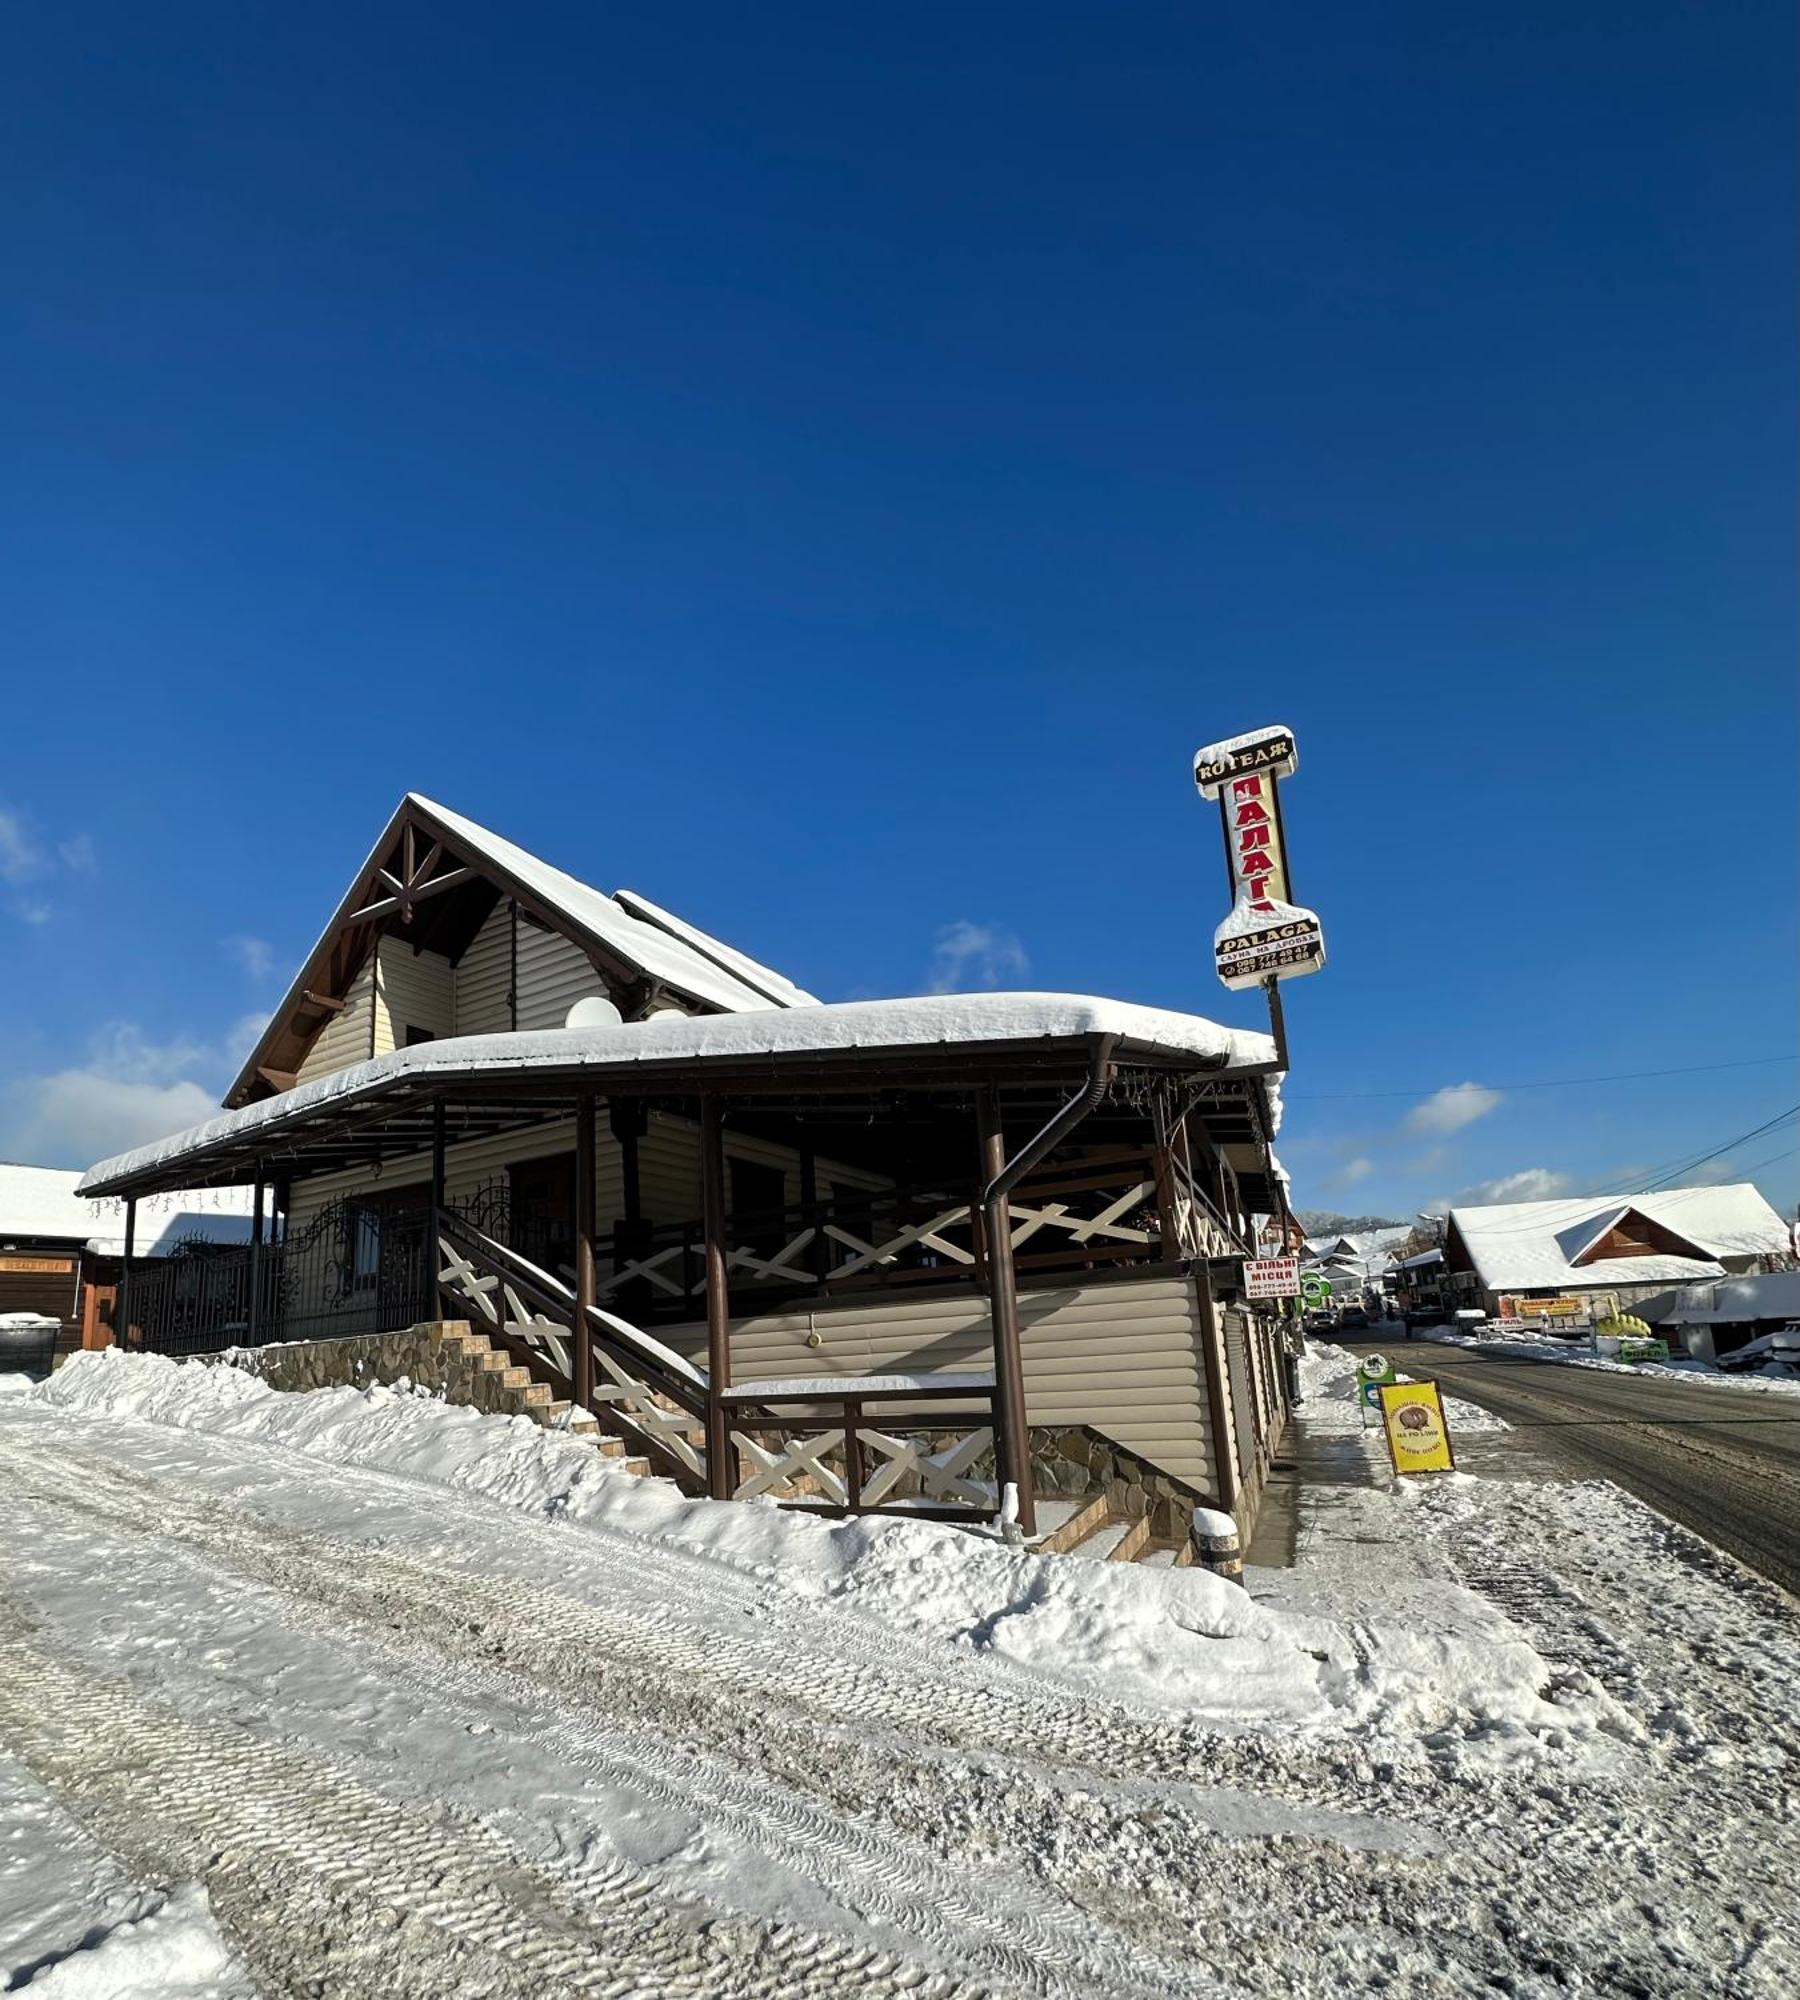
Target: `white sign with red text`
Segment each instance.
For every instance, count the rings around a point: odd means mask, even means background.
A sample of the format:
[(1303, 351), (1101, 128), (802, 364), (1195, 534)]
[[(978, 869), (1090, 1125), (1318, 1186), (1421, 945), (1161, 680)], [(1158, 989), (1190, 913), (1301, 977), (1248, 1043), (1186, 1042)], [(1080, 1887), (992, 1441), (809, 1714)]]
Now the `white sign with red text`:
[(1295, 1297), (1300, 1296), (1301, 1286), (1298, 1257), (1247, 1258), (1243, 1265), (1245, 1294), (1249, 1299)]
[(1215, 933), (1215, 963), (1223, 984), (1234, 989), (1317, 971), (1326, 961), (1322, 929), (1316, 914), (1292, 903), (1278, 791), (1279, 780), (1297, 769), (1297, 750), (1292, 732), (1283, 726), (1272, 726), (1201, 748), (1194, 758), (1195, 781), (1202, 797), (1219, 799), (1234, 908)]

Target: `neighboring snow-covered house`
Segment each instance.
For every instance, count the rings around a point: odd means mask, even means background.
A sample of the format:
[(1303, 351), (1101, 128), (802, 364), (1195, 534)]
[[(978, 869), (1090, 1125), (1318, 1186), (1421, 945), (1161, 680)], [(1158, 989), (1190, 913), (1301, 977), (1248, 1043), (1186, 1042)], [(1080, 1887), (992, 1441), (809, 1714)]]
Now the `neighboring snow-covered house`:
[(1710, 1360), (1800, 1321), (1800, 1271), (1792, 1269), (1683, 1286), (1661, 1309), (1644, 1313), (1674, 1343), (1696, 1358)]
[[(1271, 1142), (1280, 1111), (1271, 1038), (1196, 1018), (1073, 995), (964, 995), (834, 1005), (629, 890), (609, 896), (420, 795), (408, 794), (366, 859), (213, 1121), (93, 1170), (89, 1192), (140, 1199), (172, 1185), (251, 1186), (281, 1228), (245, 1254), (242, 1290), (197, 1296), (151, 1272), (132, 1284), (132, 1340), (159, 1349), (385, 1332), (440, 1318), (469, 1318), (543, 1387), (548, 1407), (587, 1409), (672, 1476), (719, 1493), (969, 1506), (983, 1476), (990, 1512), (1007, 1485), (1084, 1493), (1096, 1467), (1131, 1507), (1205, 1503), (1250, 1512), (1286, 1411), (1274, 1323), (1240, 1296), (1256, 1216), (1286, 1211)], [(956, 1419), (970, 1437), (997, 1428), (997, 1467), (946, 1438)], [(879, 1432), (845, 1419), (844, 1397), (882, 1404)], [(910, 1398), (910, 1432), (937, 1442), (894, 1456)]]
[(1325, 1277), (1338, 1297), (1355, 1297), (1367, 1290), (1379, 1289), (1393, 1264), (1395, 1254), (1411, 1234), (1406, 1226), (1391, 1226), (1374, 1230), (1308, 1239), (1304, 1267)]
[[(116, 1198), (90, 1199), (76, 1192), (82, 1177), (77, 1171), (0, 1162), (0, 1315), (28, 1312), (59, 1321), (58, 1351), (101, 1341), (100, 1327), (124, 1248), (125, 1204)], [(251, 1200), (245, 1188), (219, 1188), (158, 1194), (138, 1205), (136, 1254), (162, 1258), (192, 1243), (245, 1243), (249, 1235)]]
[(1453, 1208), (1448, 1217), (1445, 1246), (1446, 1271), (1459, 1302), (1499, 1311), (1500, 1299), (1615, 1294), (1623, 1308), (1655, 1298), (1677, 1287), (1750, 1271), (1786, 1251), (1787, 1227), (1753, 1185), (1737, 1184), (1636, 1194)]

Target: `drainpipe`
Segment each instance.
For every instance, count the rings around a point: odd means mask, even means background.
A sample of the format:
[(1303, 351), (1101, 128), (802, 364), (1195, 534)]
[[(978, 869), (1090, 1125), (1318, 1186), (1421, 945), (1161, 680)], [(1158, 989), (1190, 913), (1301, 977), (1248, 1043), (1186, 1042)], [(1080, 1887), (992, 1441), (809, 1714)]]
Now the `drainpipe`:
[(1001, 1423), (1002, 1512), (1027, 1536), (1035, 1534), (1035, 1513), (1030, 1474), (1029, 1436), (1008, 1203), (1011, 1189), (1098, 1106), (1108, 1086), (1116, 1035), (1105, 1035), (1094, 1044), (1089, 1080), (1011, 1160), (1004, 1160), (997, 1098), (984, 1094), (982, 1113), (984, 1171), (990, 1175), (982, 1191), (991, 1311)]

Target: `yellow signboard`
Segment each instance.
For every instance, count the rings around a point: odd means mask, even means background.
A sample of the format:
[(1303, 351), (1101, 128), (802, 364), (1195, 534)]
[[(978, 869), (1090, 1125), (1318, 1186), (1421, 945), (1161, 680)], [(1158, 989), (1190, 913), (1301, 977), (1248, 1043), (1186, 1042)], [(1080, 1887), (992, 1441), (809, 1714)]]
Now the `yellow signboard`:
[(70, 1258), (64, 1257), (0, 1254), (0, 1270), (7, 1273), (68, 1274), (74, 1271), (74, 1261)]
[(1582, 1317), (1588, 1311), (1588, 1302), (1584, 1297), (1561, 1296), (1549, 1298), (1534, 1299), (1513, 1297), (1502, 1301), (1502, 1318), (1513, 1317), (1521, 1320)]
[(1391, 1459), (1397, 1475), (1454, 1470), (1454, 1458), (1449, 1431), (1436, 1382), (1428, 1381), (1381, 1384), (1377, 1391)]

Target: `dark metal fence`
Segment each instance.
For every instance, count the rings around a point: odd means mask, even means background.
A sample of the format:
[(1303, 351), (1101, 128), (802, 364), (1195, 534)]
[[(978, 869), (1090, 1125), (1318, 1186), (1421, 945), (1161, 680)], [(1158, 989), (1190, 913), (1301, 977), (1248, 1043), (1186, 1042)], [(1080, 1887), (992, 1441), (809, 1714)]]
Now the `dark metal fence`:
[[(132, 1265), (126, 1346), (147, 1352), (176, 1356), (217, 1351), (231, 1346), (354, 1336), (392, 1331), (435, 1316), (434, 1246), (428, 1210), (396, 1210), (353, 1199), (329, 1205), (292, 1239), (264, 1246), (259, 1259), (245, 1246), (220, 1246), (197, 1239), (179, 1243), (166, 1257)], [(251, 1312), (253, 1269), (259, 1293), (256, 1313)]]

